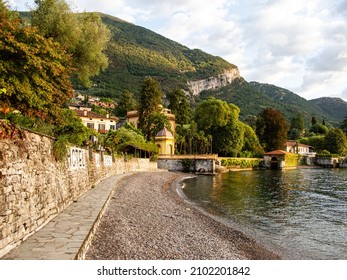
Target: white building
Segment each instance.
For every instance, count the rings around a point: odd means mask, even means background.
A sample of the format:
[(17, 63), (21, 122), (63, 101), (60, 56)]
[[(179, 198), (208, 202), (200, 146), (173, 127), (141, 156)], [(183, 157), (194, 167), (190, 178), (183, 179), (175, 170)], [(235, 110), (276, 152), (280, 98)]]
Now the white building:
[(97, 131), (100, 133), (105, 134), (110, 130), (116, 130), (116, 126), (117, 124), (118, 118), (114, 117), (110, 117), (108, 113), (106, 116), (91, 111), (85, 110), (73, 110), (75, 111), (77, 116), (81, 118), (83, 124), (89, 128)]
[(292, 140), (287, 140), (285, 146), (285, 151), (297, 154), (304, 156), (315, 156), (316, 153), (313, 151), (313, 147), (308, 145), (302, 144), (296, 141)]

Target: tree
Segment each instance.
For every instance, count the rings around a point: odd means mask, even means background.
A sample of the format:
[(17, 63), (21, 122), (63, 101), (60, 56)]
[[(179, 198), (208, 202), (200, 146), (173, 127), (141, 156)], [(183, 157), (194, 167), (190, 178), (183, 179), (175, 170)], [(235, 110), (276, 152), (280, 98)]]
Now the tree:
[(244, 156), (248, 154), (250, 158), (251, 157), (257, 156), (257, 157), (261, 156), (264, 152), (263, 148), (262, 147), (259, 142), (258, 138), (254, 130), (249, 125), (242, 123), (243, 128), (244, 132), (244, 144), (242, 148), (242, 152), (245, 154)]
[(61, 113), (61, 105), (72, 96), (72, 88), (70, 80), (70, 75), (72, 71), (70, 57), (65, 52), (60, 45), (51, 39), (47, 39), (38, 34), (35, 28), (22, 25), (20, 19), (14, 16), (8, 12), (6, 7), (2, 6), (0, 21), (0, 84), (7, 90), (1, 93), (0, 107), (6, 107), (18, 110), (24, 115), (38, 117), (52, 123), (58, 122), (62, 120)]
[(136, 110), (138, 105), (136, 100), (131, 92), (127, 90), (123, 91), (117, 103), (118, 103), (117, 108), (116, 106), (115, 112), (117, 116), (126, 116), (127, 112), (132, 110)]
[(231, 116), (231, 109), (225, 101), (220, 100), (213, 97), (211, 97), (199, 103), (195, 111), (195, 120), (198, 126), (199, 130), (207, 131), (211, 132), (215, 127), (222, 127), (227, 125), (228, 121)]
[(110, 37), (110, 32), (97, 15), (92, 13), (83, 13), (79, 14), (73, 13), (65, 0), (35, 0), (36, 9), (32, 11), (32, 25), (37, 26), (41, 35), (47, 38), (51, 38), (63, 46), (72, 58), (74, 69), (79, 81), (85, 86), (91, 86), (90, 78), (98, 74), (100, 70), (105, 70), (108, 65), (108, 60), (106, 56), (103, 52), (106, 47)]
[(178, 89), (176, 89), (166, 95), (169, 102), (169, 104), (168, 108), (171, 109), (171, 110), (174, 115), (175, 113), (176, 123), (181, 125), (189, 123), (190, 106), (185, 94), (182, 90)]
[(301, 137), (302, 137), (305, 128), (304, 123), (303, 116), (301, 112), (299, 112), (296, 117), (292, 118), (289, 135), (290, 135), (290, 139), (296, 140), (297, 139)]
[(212, 138), (212, 146), (213, 152), (227, 155), (236, 156), (240, 153), (244, 143), (244, 127), (238, 119), (240, 109), (233, 104), (229, 104), (224, 101), (212, 97), (199, 103), (195, 111), (195, 119), (199, 131), (204, 131), (205, 135)]
[(142, 131), (148, 141), (151, 137), (155, 137), (151, 133), (152, 130), (151, 115), (155, 113), (160, 113), (161, 111), (160, 105), (162, 104), (163, 93), (160, 91), (159, 84), (157, 81), (150, 77), (148, 77), (144, 80), (140, 94), (139, 111), (139, 127)]
[(313, 116), (311, 120), (311, 126), (315, 125), (316, 123), (317, 125), (317, 120), (315, 116)]
[(237, 121), (233, 122), (230, 118), (226, 126), (215, 128), (212, 135), (213, 143), (213, 151), (227, 156), (237, 157), (241, 151), (244, 144), (244, 132), (245, 132), (243, 124), (237, 120)]
[(148, 131), (149, 136), (154, 140), (154, 139), (158, 132), (162, 130), (165, 127), (170, 131), (172, 132), (171, 125), (168, 117), (160, 112), (156, 111), (149, 115), (148, 122), (149, 122)]
[(283, 149), (287, 136), (288, 129), (288, 125), (282, 113), (281, 112), (271, 108), (267, 108), (258, 114), (256, 126), (256, 133), (258, 137), (260, 142), (266, 151), (276, 150), (279, 149)]
[(346, 135), (347, 133), (347, 114), (346, 114), (343, 121), (342, 122), (340, 126), (340, 127)]
[(150, 154), (157, 153), (158, 149), (155, 144), (147, 142), (143, 136), (139, 131), (128, 126), (121, 128), (117, 130), (110, 130), (106, 136), (104, 141), (104, 145), (107, 150), (112, 153), (120, 153), (124, 151), (125, 147), (129, 146), (133, 146), (149, 152)]
[(312, 132), (319, 135), (323, 135), (327, 134), (327, 133), (329, 130), (325, 125), (316, 123), (317, 124), (315, 124), (310, 128), (310, 132)]
[(330, 130), (329, 131), (324, 138), (324, 145), (325, 149), (334, 154), (345, 155), (347, 150), (347, 140), (346, 136), (341, 129), (335, 128)]

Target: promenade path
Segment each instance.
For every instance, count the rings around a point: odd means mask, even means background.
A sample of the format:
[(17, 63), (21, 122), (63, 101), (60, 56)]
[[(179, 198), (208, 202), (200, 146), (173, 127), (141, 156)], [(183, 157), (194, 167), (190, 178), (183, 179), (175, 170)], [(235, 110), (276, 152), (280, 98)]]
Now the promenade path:
[(96, 229), (102, 215), (106, 208), (108, 201), (111, 197), (118, 181), (125, 176), (133, 175), (130, 173), (126, 174), (118, 174), (107, 178), (102, 181), (83, 195), (55, 217), (41, 229), (32, 235), (17, 247), (1, 258), (5, 260), (64, 260), (83, 259), (89, 245), (92, 234)]

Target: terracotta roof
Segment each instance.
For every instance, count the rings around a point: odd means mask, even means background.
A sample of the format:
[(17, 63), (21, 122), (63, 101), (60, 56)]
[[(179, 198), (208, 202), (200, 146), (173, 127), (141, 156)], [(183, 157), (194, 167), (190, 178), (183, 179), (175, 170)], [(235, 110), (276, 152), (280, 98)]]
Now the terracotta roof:
[(287, 143), (284, 145), (289, 146), (294, 146), (298, 143), (296, 141), (292, 141), (290, 140), (285, 142)]
[(159, 131), (156, 135), (156, 137), (174, 137), (170, 131), (165, 127), (163, 129)]
[(288, 140), (290, 141), (286, 141), (286, 145), (287, 147), (292, 146), (292, 147), (294, 146), (303, 147), (307, 147), (312, 148), (312, 146), (311, 146), (297, 142), (293, 140), (294, 141)]
[(285, 155), (289, 153), (282, 150), (273, 150), (275, 151), (271, 151), (264, 154), (267, 155)]
[(80, 117), (84, 117), (93, 118), (109, 120), (113, 120), (117, 121), (119, 119), (115, 117), (111, 117), (107, 118), (106, 116), (99, 114), (95, 112), (83, 110), (73, 110), (75, 111), (77, 116)]

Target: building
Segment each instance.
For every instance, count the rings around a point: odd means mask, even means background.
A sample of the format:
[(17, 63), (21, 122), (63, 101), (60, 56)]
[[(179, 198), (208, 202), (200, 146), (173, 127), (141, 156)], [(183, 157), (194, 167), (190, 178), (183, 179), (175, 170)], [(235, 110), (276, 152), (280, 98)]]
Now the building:
[(82, 110), (91, 111), (92, 109), (92, 107), (87, 105), (85, 105), (78, 103), (69, 103), (68, 106), (70, 110)]
[(298, 154), (304, 156), (315, 156), (316, 153), (313, 151), (313, 147), (308, 145), (302, 144), (296, 141), (292, 140), (288, 140), (285, 144), (285, 151), (288, 152)]
[(90, 111), (86, 110), (73, 110), (75, 111), (77, 116), (81, 118), (83, 124), (89, 128), (103, 134), (107, 133), (110, 130), (116, 130), (118, 118), (114, 117), (110, 117), (108, 113), (106, 116)]
[(175, 144), (174, 137), (170, 131), (165, 127), (160, 131), (159, 131), (155, 137), (155, 143), (159, 149), (159, 156), (162, 155), (174, 155), (174, 148)]

